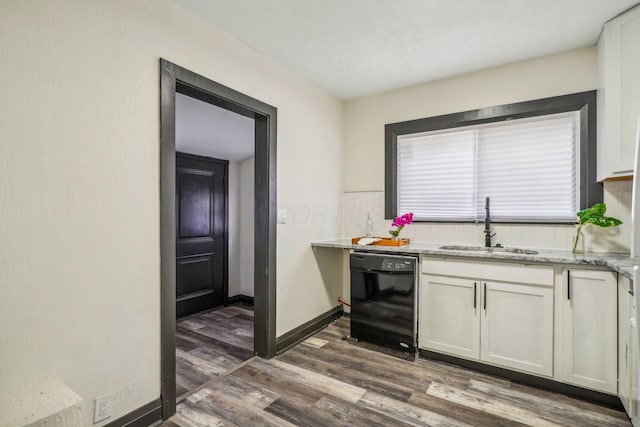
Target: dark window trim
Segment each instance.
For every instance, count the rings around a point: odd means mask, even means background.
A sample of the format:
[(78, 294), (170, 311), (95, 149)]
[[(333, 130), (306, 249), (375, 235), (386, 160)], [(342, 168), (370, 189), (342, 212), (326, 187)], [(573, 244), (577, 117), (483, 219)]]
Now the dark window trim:
[[(596, 90), (485, 108), (450, 114), (389, 124), (385, 124), (385, 219), (394, 219), (397, 215), (397, 137), (403, 135), (487, 123), (573, 111), (580, 111), (580, 175), (579, 179), (580, 195), (580, 210), (602, 201), (603, 193), (602, 183), (597, 182), (596, 171)], [(446, 221), (423, 221), (426, 222), (458, 222), (450, 220)], [(535, 222), (526, 222), (526, 224), (538, 224)]]

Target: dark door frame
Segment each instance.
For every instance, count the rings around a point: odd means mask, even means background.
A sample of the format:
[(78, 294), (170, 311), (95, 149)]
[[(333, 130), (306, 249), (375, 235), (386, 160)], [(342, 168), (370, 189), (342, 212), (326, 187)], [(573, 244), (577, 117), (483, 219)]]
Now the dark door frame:
[(161, 395), (163, 419), (167, 419), (176, 412), (175, 317), (175, 273), (175, 93), (179, 92), (251, 118), (255, 119), (255, 209), (254, 242), (255, 247), (254, 274), (254, 347), (257, 355), (264, 358), (276, 356), (276, 331), (275, 327), (276, 297), (276, 141), (277, 109), (269, 105), (222, 85), (165, 60), (160, 58), (160, 244), (161, 264), (160, 268), (161, 372)]

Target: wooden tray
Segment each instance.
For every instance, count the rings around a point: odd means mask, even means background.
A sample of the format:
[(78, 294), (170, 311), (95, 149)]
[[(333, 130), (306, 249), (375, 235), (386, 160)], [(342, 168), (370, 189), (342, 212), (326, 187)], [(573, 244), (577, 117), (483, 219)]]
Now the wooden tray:
[[(390, 238), (379, 238), (382, 239), (369, 245), (364, 246), (394, 246), (396, 247), (401, 246), (405, 246), (410, 244), (410, 239), (406, 238), (399, 238), (398, 240), (394, 240)], [(359, 240), (364, 237), (353, 237), (352, 240), (352, 244), (357, 244)], [(380, 237), (375, 237), (378, 238)]]

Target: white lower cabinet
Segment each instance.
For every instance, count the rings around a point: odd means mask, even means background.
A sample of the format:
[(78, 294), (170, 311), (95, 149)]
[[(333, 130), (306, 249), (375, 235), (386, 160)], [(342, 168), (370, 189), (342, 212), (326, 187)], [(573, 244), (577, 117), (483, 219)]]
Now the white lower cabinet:
[(637, 385), (636, 373), (639, 351), (632, 296), (628, 293), (631, 281), (621, 276), (619, 283), (615, 272), (592, 269), (520, 264), (511, 262), (490, 262), (424, 257), (422, 263), (422, 276), (419, 298), (419, 348), (515, 370), (614, 395), (618, 393), (630, 416), (638, 412), (632, 397), (636, 395)]
[[(419, 308), (419, 346), (424, 349), (480, 361), (507, 368), (549, 377), (553, 376), (553, 268), (549, 266), (540, 266), (431, 259), (424, 259), (422, 269), (423, 273)], [(471, 277), (459, 277), (461, 273)]]
[(431, 275), (424, 275), (422, 281), (420, 312), (419, 341), (422, 348), (439, 351), (472, 359), (478, 359), (480, 354), (480, 322), (477, 291), (478, 283), (469, 279)]
[(553, 288), (518, 284), (491, 282), (483, 282), (483, 306), (481, 322), (481, 360), (523, 371), (551, 377), (553, 372)]
[(561, 319), (561, 344), (562, 381), (571, 384), (613, 394), (617, 394), (617, 281), (616, 274), (609, 271), (602, 271), (570, 269), (563, 274), (562, 296), (559, 301), (562, 312)]
[(638, 402), (632, 398), (637, 395), (638, 344), (637, 319), (634, 318), (636, 311), (634, 306), (635, 302), (633, 294), (632, 280), (620, 275), (618, 279), (618, 394), (628, 414), (632, 419), (635, 425), (637, 425), (638, 413)]

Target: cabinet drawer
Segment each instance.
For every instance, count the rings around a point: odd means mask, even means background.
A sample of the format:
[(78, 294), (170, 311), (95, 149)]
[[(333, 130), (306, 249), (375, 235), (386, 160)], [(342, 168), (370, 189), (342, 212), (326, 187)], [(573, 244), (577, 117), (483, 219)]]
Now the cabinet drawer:
[(537, 265), (502, 262), (488, 262), (447, 260), (439, 258), (435, 258), (425, 257), (422, 262), (422, 273), (458, 277), (462, 277), (518, 283), (534, 284), (552, 287), (554, 282), (554, 271), (552, 266), (544, 265)]

